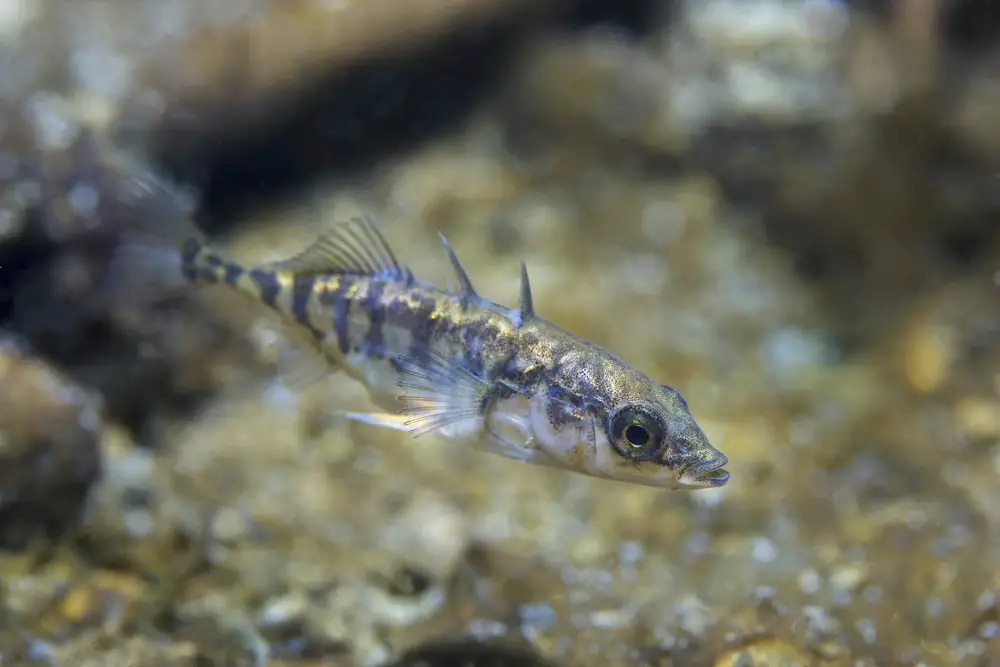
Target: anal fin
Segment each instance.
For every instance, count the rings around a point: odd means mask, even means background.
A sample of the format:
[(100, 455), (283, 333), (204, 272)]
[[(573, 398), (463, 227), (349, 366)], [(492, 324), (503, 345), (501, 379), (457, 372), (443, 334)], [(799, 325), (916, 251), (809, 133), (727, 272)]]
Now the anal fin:
[(276, 312), (269, 309), (261, 309), (251, 327), (250, 338), (264, 361), (269, 365), (277, 380), (287, 389), (294, 392), (302, 392), (336, 372), (340, 365), (337, 359), (330, 356), (314, 334), (301, 325), (289, 321)]

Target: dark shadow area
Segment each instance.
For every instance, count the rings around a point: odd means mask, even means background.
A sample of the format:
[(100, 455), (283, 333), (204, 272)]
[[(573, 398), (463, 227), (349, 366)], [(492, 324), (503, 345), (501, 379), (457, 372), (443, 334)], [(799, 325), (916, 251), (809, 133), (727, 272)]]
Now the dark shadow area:
[(241, 128), (234, 135), (219, 127), (219, 134), (198, 141), (178, 140), (171, 130), (164, 130), (152, 152), (180, 180), (204, 187), (202, 222), (208, 230), (242, 217), (262, 202), (289, 199), (319, 179), (362, 174), (388, 156), (413, 149), (442, 134), (456, 129), (488, 96), (510, 62), (522, 31), (519, 24), (507, 23), (469, 29), (449, 36), (422, 52), (407, 57), (369, 60), (333, 73), (309, 85), (307, 92), (281, 102), (257, 127)]
[(261, 203), (290, 199), (319, 179), (362, 174), (389, 156), (418, 149), (420, 145), (455, 130), (475, 111), (490, 102), (524, 43), (545, 29), (578, 30), (607, 25), (638, 36), (661, 24), (669, 7), (651, 0), (580, 0), (559, 11), (541, 15), (540, 11), (486, 25), (463, 26), (421, 50), (392, 57), (369, 59), (305, 85), (305, 91), (276, 102), (272, 110), (254, 109), (254, 115), (265, 120), (245, 126), (236, 119), (230, 129), (218, 127), (208, 136), (192, 136), (180, 127), (163, 127), (154, 137), (150, 152), (177, 179), (203, 188), (202, 224), (209, 230), (227, 226)]
[(554, 663), (549, 662), (537, 654), (526, 649), (493, 642), (481, 642), (470, 638), (433, 641), (405, 652), (400, 658), (384, 667), (555, 667)]
[(660, 28), (674, 16), (678, 3), (673, 0), (577, 0), (570, 11), (562, 16), (560, 22), (564, 28), (575, 29), (588, 29), (598, 25), (607, 25), (639, 38), (648, 35), (653, 31)]
[(944, 37), (950, 44), (963, 50), (972, 51), (984, 50), (992, 47), (1000, 36), (1000, 3), (980, 0), (956, 0), (944, 3), (942, 15)]

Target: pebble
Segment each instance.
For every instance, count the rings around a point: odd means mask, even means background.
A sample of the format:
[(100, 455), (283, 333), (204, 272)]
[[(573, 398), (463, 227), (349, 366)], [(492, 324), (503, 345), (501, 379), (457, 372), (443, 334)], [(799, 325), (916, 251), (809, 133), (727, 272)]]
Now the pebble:
[(1000, 399), (992, 399), (981, 397), (970, 396), (960, 399), (955, 408), (955, 415), (958, 428), (970, 436), (976, 438), (1000, 438)]
[(394, 554), (410, 566), (418, 569), (438, 581), (443, 581), (453, 572), (468, 545), (470, 538), (470, 527), (464, 514), (456, 507), (434, 493), (426, 492), (416, 496), (394, 517), (387, 524), (382, 533), (381, 546)]
[(713, 663), (714, 667), (742, 667), (750, 665), (780, 665), (805, 667), (813, 663), (812, 659), (798, 648), (782, 640), (775, 638), (765, 638), (751, 644), (732, 649), (721, 654)]
[(914, 390), (925, 394), (932, 393), (941, 388), (948, 379), (957, 353), (956, 349), (959, 342), (959, 335), (952, 327), (936, 324), (921, 318), (908, 327), (903, 336), (900, 349), (904, 366), (904, 375), (907, 382)]

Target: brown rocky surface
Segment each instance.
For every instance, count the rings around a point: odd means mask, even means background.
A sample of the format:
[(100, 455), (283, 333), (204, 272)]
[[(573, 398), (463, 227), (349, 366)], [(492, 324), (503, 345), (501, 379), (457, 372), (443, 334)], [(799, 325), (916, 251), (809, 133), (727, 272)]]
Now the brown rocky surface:
[(27, 354), (22, 342), (5, 333), (0, 340), (0, 547), (14, 549), (26, 547), (46, 538), (58, 538), (74, 527), (83, 512), (89, 493), (101, 476), (101, 452), (99, 446), (102, 435), (101, 407), (99, 398), (47, 364)]

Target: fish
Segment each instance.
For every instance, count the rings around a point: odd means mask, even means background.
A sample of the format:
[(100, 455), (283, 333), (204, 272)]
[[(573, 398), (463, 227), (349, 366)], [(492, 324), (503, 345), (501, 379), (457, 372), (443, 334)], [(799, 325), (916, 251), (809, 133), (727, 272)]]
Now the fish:
[(375, 409), (369, 412), (341, 411), (344, 418), (369, 425), (404, 432), (415, 439), (430, 433), (457, 444), (530, 464), (546, 466), (609, 480), (677, 491), (723, 487), (729, 480), (728, 457), (711, 444), (678, 391), (647, 376), (607, 350), (548, 321), (536, 312), (526, 264), (522, 259), (518, 308), (510, 308), (481, 297), (445, 236), (438, 234), (458, 286), (451, 291), (420, 280), (399, 260), (372, 215), (362, 215), (339, 221), (294, 256), (273, 262), (245, 265), (226, 257), (191, 226), (187, 235), (157, 233), (171, 224), (163, 219), (138, 234), (124, 235), (108, 274), (115, 279), (135, 279), (136, 270), (163, 276), (172, 271), (176, 288), (221, 285), (241, 293), (268, 307), (308, 348), (311, 369), (322, 374), (340, 371), (364, 385)]

